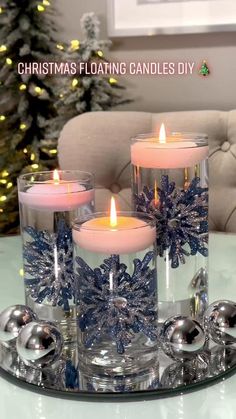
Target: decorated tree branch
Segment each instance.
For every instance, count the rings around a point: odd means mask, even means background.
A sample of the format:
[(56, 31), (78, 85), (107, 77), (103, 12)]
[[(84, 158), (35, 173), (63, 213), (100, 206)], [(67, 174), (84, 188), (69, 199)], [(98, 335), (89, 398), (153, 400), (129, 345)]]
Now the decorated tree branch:
[(43, 61), (58, 56), (59, 51), (56, 47), (56, 41), (55, 37), (56, 29), (53, 19), (53, 10), (48, 0), (37, 1), (33, 0), (10, 0), (1, 5), (0, 12), (0, 132), (0, 234), (14, 232), (18, 225), (18, 209), (16, 179), (23, 172), (35, 171), (50, 168), (57, 151), (40, 142), (44, 139), (48, 120), (56, 115), (54, 89), (54, 81), (52, 77), (38, 74), (18, 74), (18, 62), (26, 64)]
[[(77, 115), (87, 112), (94, 111), (105, 111), (122, 104), (130, 102), (128, 98), (124, 98), (123, 91), (125, 87), (121, 85), (115, 77), (107, 75), (97, 74), (87, 74), (85, 70), (78, 74), (62, 78), (61, 82), (58, 86), (57, 92), (58, 100), (56, 104), (59, 116), (50, 124), (50, 133), (49, 137), (57, 139), (59, 132), (59, 128), (63, 126), (65, 122)], [(105, 57), (105, 53), (111, 45), (111, 42), (106, 40), (100, 40), (100, 23), (97, 17), (94, 13), (85, 13), (82, 17), (80, 22), (83, 35), (82, 41), (76, 40), (72, 40), (65, 52), (65, 58), (70, 62), (84, 63), (88, 67), (95, 60), (97, 64), (109, 62)], [(64, 49), (63, 45), (58, 45), (59, 48)]]

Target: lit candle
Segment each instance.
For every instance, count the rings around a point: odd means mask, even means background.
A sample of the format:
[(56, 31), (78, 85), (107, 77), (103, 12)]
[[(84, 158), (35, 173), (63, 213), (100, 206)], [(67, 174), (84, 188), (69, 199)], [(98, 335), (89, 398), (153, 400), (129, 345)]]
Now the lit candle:
[(130, 213), (117, 214), (113, 196), (111, 200), (110, 216), (101, 216), (95, 217), (83, 223), (78, 229), (73, 228), (73, 236), (74, 242), (82, 248), (94, 253), (113, 254), (123, 254), (134, 253), (146, 249), (153, 244), (155, 240), (156, 230), (155, 225), (152, 225), (142, 219), (137, 218)]
[(33, 186), (29, 188), (24, 192), (20, 191), (19, 194), (19, 202), (28, 206), (34, 209), (42, 210), (61, 211), (68, 211), (90, 202), (94, 199), (94, 189), (88, 190), (82, 185), (75, 181), (60, 180), (59, 173), (56, 169), (53, 173), (53, 178), (51, 181), (35, 182)]
[(164, 125), (162, 123), (159, 134), (159, 138), (156, 137), (155, 134), (139, 139), (131, 145), (131, 161), (133, 165), (148, 168), (173, 169), (180, 168), (191, 167), (199, 163), (208, 157), (208, 146), (202, 145), (199, 138), (199, 144), (191, 139), (191, 135), (178, 133), (167, 137), (166, 134)]

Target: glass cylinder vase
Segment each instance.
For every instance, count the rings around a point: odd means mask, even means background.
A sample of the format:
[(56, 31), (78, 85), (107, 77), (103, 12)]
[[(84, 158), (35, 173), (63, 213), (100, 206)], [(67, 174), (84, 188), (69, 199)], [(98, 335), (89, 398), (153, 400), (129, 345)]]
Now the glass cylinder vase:
[(78, 352), (80, 367), (88, 373), (100, 375), (120, 375), (135, 374), (154, 366), (157, 358), (157, 289), (156, 266), (155, 231), (155, 220), (150, 216), (143, 214), (122, 212), (118, 213), (116, 226), (110, 227), (108, 214), (96, 213), (86, 218), (83, 222), (79, 221), (73, 224), (74, 256), (74, 268), (77, 285), (78, 323)]
[(207, 136), (203, 134), (183, 133), (175, 133), (164, 139), (155, 134), (141, 135), (132, 140), (131, 149), (132, 177), (132, 189), (133, 209), (153, 215), (157, 221), (156, 232), (157, 256), (158, 290), (159, 298), (159, 323), (164, 322), (168, 317), (180, 314), (190, 316), (200, 321), (208, 303), (208, 277), (207, 272), (208, 250), (208, 147)]
[(20, 176), (18, 180), (18, 191), (20, 211), (21, 234), (23, 241), (23, 258), (25, 293), (26, 303), (37, 314), (39, 318), (55, 322), (61, 328), (65, 341), (74, 341), (76, 334), (76, 311), (73, 266), (72, 221), (76, 218), (91, 214), (94, 210), (94, 183), (93, 176), (89, 173), (76, 171), (43, 172), (31, 173)]

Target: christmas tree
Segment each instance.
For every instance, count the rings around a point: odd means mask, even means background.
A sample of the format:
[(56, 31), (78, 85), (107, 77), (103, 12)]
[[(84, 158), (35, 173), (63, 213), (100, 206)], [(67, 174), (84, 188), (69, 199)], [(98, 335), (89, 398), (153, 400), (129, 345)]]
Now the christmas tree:
[(15, 232), (19, 224), (16, 178), (23, 173), (50, 169), (56, 165), (57, 141), (60, 132), (64, 124), (71, 118), (81, 113), (91, 111), (106, 110), (120, 104), (129, 102), (120, 95), (120, 89), (124, 89), (114, 77), (82, 74), (70, 77), (61, 77), (55, 84), (53, 77), (36, 74), (19, 74), (17, 70), (19, 62), (27, 64), (48, 61), (77, 61), (89, 63), (95, 60), (106, 62), (103, 49), (110, 47), (110, 41), (99, 41), (99, 19), (92, 13), (87, 13), (82, 17), (81, 22), (84, 38), (81, 42), (77, 40), (71, 40), (69, 47), (55, 41), (56, 30), (53, 20), (53, 10), (49, 0), (21, 0), (20, 5), (18, 0), (10, 0), (0, 7), (0, 155), (0, 234)]
[(205, 60), (204, 60), (199, 71), (199, 74), (205, 77), (209, 75), (210, 73), (210, 71)]
[(43, 141), (49, 120), (56, 115), (54, 90), (52, 77), (35, 74), (18, 74), (18, 62), (29, 63), (55, 59), (58, 52), (55, 39), (56, 28), (53, 22), (53, 10), (48, 0), (9, 0), (0, 6), (0, 136), (0, 234), (14, 232), (19, 224), (16, 180), (18, 175), (24, 172), (36, 171), (48, 168), (53, 164), (51, 158), (56, 155), (56, 150), (50, 148), (50, 143)]
[[(122, 95), (124, 88), (115, 77), (96, 74), (88, 74), (84, 71), (75, 76), (68, 77), (64, 77), (58, 87), (57, 94), (59, 99), (56, 105), (59, 116), (51, 124), (51, 131), (49, 137), (56, 139), (59, 133), (58, 128), (63, 126), (65, 122), (75, 116), (86, 112), (107, 110), (121, 104), (131, 102)], [(84, 39), (80, 40), (72, 40), (65, 54), (66, 57), (69, 62), (78, 62), (85, 63), (89, 66), (90, 63), (95, 61), (104, 63), (108, 62), (104, 55), (104, 50), (108, 49), (111, 45), (110, 41), (99, 40), (100, 27), (100, 23), (97, 17), (94, 13), (85, 13), (81, 19), (81, 27)], [(62, 44), (57, 47), (63, 48)]]

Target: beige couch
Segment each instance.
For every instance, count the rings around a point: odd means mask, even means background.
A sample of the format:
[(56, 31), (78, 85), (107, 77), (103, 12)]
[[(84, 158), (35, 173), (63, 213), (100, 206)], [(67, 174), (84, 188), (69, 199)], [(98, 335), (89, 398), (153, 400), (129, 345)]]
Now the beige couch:
[(210, 153), (210, 228), (214, 230), (232, 232), (236, 232), (236, 110), (228, 112), (214, 111), (192, 111), (154, 114), (141, 112), (97, 112), (84, 114), (74, 118), (65, 125), (59, 140), (59, 162), (61, 169), (78, 169), (93, 172), (96, 176), (96, 186), (99, 188), (96, 193), (96, 204), (97, 210), (107, 210), (110, 194), (117, 194), (120, 209), (126, 209), (130, 207), (130, 138), (140, 133), (145, 133), (157, 130), (162, 121), (170, 131), (187, 131), (207, 133), (209, 137)]

